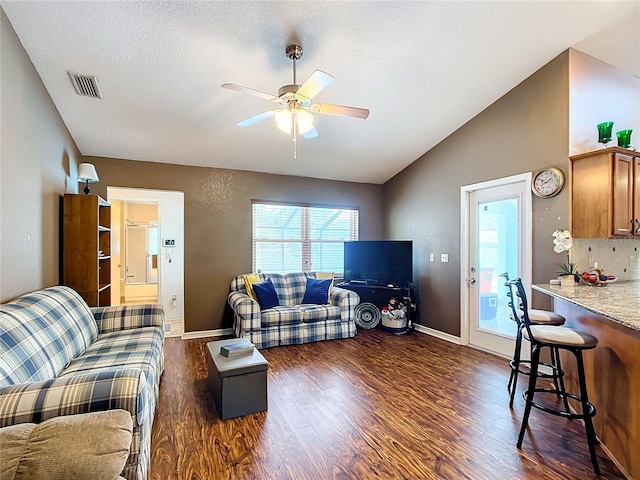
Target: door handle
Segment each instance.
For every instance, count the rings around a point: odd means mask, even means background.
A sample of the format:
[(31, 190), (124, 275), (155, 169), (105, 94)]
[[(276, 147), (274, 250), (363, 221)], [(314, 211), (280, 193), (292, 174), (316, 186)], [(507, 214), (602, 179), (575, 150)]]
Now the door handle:
[(476, 283), (476, 279), (472, 277), (465, 280), (470, 284), (472, 284)]

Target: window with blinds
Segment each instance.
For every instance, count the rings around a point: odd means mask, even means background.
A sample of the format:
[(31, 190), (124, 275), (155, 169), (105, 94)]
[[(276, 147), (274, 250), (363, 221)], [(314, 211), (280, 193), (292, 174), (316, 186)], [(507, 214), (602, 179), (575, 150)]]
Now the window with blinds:
[(286, 273), (301, 271), (321, 271), (341, 274), (343, 270), (344, 241), (358, 240), (358, 210), (350, 209), (300, 206), (253, 202), (253, 272)]

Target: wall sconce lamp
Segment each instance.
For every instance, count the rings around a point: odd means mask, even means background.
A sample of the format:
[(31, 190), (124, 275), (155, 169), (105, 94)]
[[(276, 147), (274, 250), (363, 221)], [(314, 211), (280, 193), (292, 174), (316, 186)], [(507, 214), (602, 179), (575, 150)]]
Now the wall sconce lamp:
[(85, 182), (85, 186), (83, 190), (86, 195), (90, 193), (89, 183), (94, 183), (99, 182), (99, 178), (94, 165), (89, 163), (80, 163), (78, 169), (78, 182)]

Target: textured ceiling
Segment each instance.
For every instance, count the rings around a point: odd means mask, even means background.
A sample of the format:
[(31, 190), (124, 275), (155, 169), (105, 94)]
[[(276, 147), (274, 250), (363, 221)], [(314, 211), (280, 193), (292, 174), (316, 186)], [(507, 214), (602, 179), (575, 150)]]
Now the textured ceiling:
[[(640, 2), (587, 1), (421, 2), (307, 2), (249, 1), (192, 2), (0, 1), (79, 148), (86, 155), (225, 168), (374, 183), (386, 181), (571, 45), (640, 76), (638, 36)], [(284, 55), (285, 46), (295, 41), (303, 45), (304, 55), (298, 64), (298, 83), (318, 68), (332, 74), (336, 80), (316, 96), (315, 101), (362, 107), (372, 111), (366, 120), (316, 114), (317, 138), (299, 139), (295, 161), (291, 138), (277, 129), (272, 119), (242, 129), (234, 123), (274, 107), (268, 101), (219, 88), (222, 83), (230, 82), (275, 94), (279, 87), (292, 81), (291, 63)], [(97, 76), (103, 100), (76, 96), (66, 70)]]

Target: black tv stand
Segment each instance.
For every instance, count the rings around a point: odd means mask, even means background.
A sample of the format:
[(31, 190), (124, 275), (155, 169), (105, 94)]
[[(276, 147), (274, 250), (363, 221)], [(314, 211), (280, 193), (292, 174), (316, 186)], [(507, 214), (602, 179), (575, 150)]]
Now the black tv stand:
[(363, 287), (388, 288), (400, 289), (403, 288), (395, 284), (371, 280), (353, 280), (348, 282), (344, 282), (338, 285), (342, 288), (345, 288), (350, 286), (357, 287)]
[(405, 333), (409, 333), (414, 329), (413, 320), (413, 314), (415, 311), (415, 302), (413, 292), (413, 285), (407, 284), (402, 287), (390, 284), (379, 284), (376, 282), (359, 281), (355, 281), (345, 282), (337, 286), (356, 292), (360, 297), (362, 303), (372, 303), (379, 309), (388, 304), (390, 299), (394, 297), (401, 301), (407, 305), (407, 328)]

